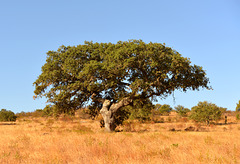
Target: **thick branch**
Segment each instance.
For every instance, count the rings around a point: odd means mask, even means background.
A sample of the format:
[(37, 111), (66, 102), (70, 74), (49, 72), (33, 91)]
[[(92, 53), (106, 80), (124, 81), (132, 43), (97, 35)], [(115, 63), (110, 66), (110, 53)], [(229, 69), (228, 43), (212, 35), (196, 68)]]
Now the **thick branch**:
[(120, 102), (112, 104), (109, 110), (110, 110), (114, 113), (119, 109), (122, 107), (126, 106), (132, 103), (133, 100), (131, 98), (127, 97), (123, 99), (120, 101)]

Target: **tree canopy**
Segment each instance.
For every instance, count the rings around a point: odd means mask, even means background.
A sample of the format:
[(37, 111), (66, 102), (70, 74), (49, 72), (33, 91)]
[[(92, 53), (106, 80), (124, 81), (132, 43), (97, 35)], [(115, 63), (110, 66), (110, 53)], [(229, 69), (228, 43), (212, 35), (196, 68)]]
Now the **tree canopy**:
[(176, 90), (186, 91), (189, 90), (197, 90), (200, 88), (205, 88), (210, 89), (209, 84), (209, 80), (206, 76), (205, 72), (201, 66), (192, 65), (189, 59), (184, 57), (179, 53), (171, 48), (159, 43), (146, 43), (141, 40), (130, 40), (125, 42), (120, 41), (115, 44), (111, 43), (101, 43), (85, 42), (85, 44), (76, 46), (62, 46), (56, 51), (51, 51), (47, 52), (47, 57), (46, 62), (42, 67), (42, 72), (34, 83), (35, 89), (35, 98), (45, 96), (52, 105), (56, 106), (59, 112), (69, 112), (88, 104), (97, 108), (101, 108), (104, 100), (110, 100), (110, 104), (118, 103), (122, 100), (122, 106), (128, 105), (134, 100), (145, 100), (151, 98), (151, 101), (157, 97), (164, 98)]
[(190, 109), (183, 107), (185, 106), (179, 105), (175, 107), (176, 112), (181, 116), (184, 117), (186, 117), (188, 112), (190, 112)]
[(221, 107), (219, 107), (216, 105), (212, 103), (210, 103), (206, 101), (202, 102), (199, 102), (197, 106), (192, 107), (191, 114), (189, 117), (194, 120), (198, 122), (206, 122), (208, 125), (210, 122), (211, 121), (217, 121), (221, 119), (222, 112), (221, 111)]
[(167, 104), (162, 104), (164, 105), (159, 105), (161, 106), (157, 109), (159, 114), (164, 115), (170, 115), (168, 114), (172, 111), (172, 107), (171, 106)]
[(9, 121), (10, 122), (11, 121), (15, 122), (17, 118), (17, 117), (14, 112), (10, 111), (12, 110), (1, 109), (0, 114), (0, 122), (6, 122), (4, 121), (8, 122)]

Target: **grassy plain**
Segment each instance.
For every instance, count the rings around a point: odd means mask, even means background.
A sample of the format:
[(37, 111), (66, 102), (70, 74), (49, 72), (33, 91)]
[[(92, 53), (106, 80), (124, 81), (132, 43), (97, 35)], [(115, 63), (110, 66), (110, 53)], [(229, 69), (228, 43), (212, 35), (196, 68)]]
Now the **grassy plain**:
[[(86, 164), (111, 163), (115, 164), (122, 163), (127, 164), (156, 163), (160, 164), (177, 163), (191, 164), (206, 163), (240, 163), (240, 143), (239, 139), (240, 133), (240, 125), (233, 117), (231, 123), (227, 125), (216, 125), (208, 127), (204, 126), (200, 126), (190, 122), (182, 121), (175, 122), (171, 121), (163, 123), (149, 123), (141, 124), (137, 122), (127, 124), (122, 128), (124, 131), (112, 133), (106, 133), (99, 127), (99, 121), (95, 121), (88, 119), (82, 119), (76, 118), (72, 120), (68, 119), (63, 119), (55, 120), (52, 118), (21, 118), (15, 123), (0, 123), (0, 163), (9, 164), (27, 163), (66, 164), (76, 164), (81, 163)], [(185, 131), (184, 129), (191, 126), (194, 127), (196, 131)]]

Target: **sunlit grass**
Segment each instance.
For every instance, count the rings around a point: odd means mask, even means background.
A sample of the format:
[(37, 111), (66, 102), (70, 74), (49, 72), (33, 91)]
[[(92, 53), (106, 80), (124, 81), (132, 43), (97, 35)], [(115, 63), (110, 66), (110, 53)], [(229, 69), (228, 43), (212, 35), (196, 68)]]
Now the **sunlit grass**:
[[(99, 126), (99, 122), (90, 120), (81, 120), (77, 119), (71, 120), (56, 120), (52, 118), (37, 118), (28, 119), (16, 121), (16, 124), (2, 124), (0, 127), (0, 163), (14, 163), (12, 164), (22, 163), (95, 163), (172, 163), (240, 163), (240, 144), (239, 140), (240, 132), (240, 124), (221, 125), (206, 127), (204, 131), (184, 131), (184, 128), (195, 125), (189, 122), (159, 123), (155, 124), (153, 123), (141, 124), (136, 122), (126, 131), (111, 133), (106, 133)], [(179, 131), (168, 131), (172, 128), (179, 129)]]

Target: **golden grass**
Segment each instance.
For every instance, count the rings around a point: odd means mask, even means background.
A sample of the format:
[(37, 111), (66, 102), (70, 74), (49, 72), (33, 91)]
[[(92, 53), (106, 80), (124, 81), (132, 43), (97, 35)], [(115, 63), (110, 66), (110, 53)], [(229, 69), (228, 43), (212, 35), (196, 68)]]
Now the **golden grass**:
[[(88, 163), (93, 164), (116, 163), (161, 163), (165, 164), (172, 163), (196, 164), (201, 163), (240, 163), (240, 143), (239, 139), (240, 133), (240, 124), (220, 125), (205, 128), (204, 132), (187, 132), (182, 129), (191, 126), (195, 126), (191, 123), (172, 123), (144, 124), (134, 123), (134, 132), (127, 132), (105, 133), (99, 126), (98, 121), (86, 120), (77, 120), (57, 121), (53, 119), (43, 119), (45, 118), (31, 119), (25, 118), (25, 121), (21, 120), (17, 121), (15, 125), (5, 124), (0, 124), (0, 163), (8, 164), (29, 163), (50, 163), (69, 164)], [(168, 131), (172, 128), (178, 129), (182, 131)]]

